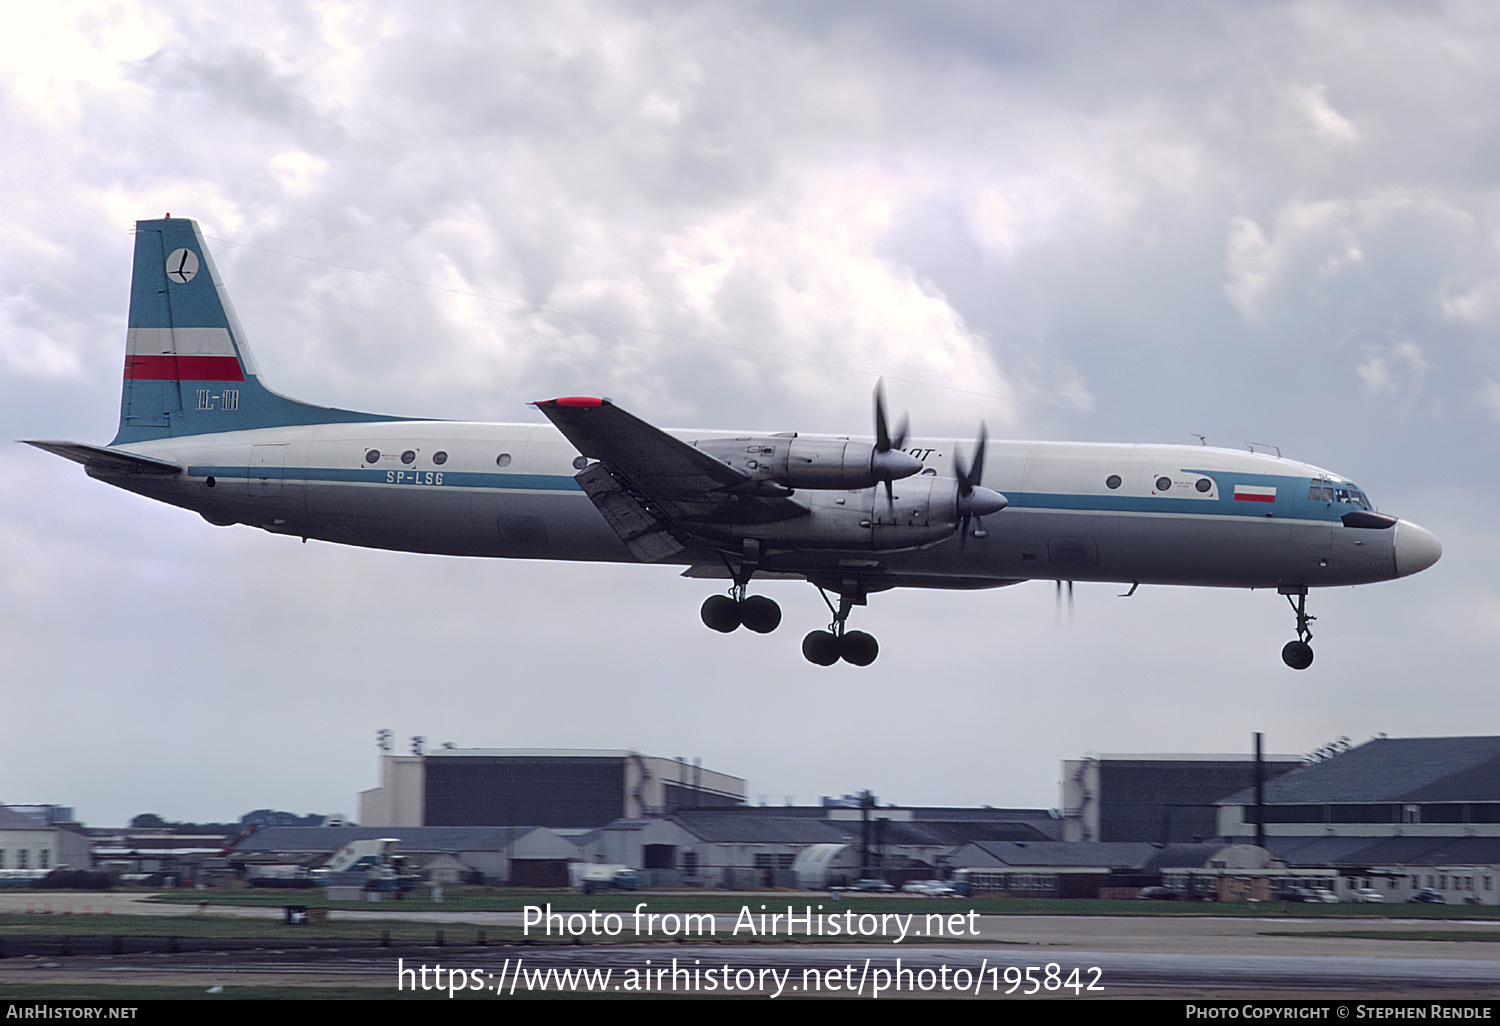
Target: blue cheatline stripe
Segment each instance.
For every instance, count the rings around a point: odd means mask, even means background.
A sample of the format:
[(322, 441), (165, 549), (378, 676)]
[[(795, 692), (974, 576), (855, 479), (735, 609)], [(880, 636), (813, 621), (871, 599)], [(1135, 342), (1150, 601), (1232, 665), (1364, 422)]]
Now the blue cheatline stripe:
[[(237, 465), (233, 466), (188, 466), (187, 473), (191, 477), (240, 478), (255, 478), (388, 485), (429, 485), (433, 487), (461, 487), (524, 490), (581, 491), (580, 487), (572, 477), (559, 475), (515, 474), (453, 471), (432, 469), (388, 468), (371, 469), (252, 467)], [(388, 474), (401, 475), (401, 479), (393, 482), (388, 479)]]
[[(1220, 499), (1178, 499), (1153, 497), (1006, 492), (1011, 508), (1041, 511), (1189, 515), (1207, 517), (1263, 517), (1270, 512), (1289, 519), (1338, 522), (1341, 515), (1356, 507), (1335, 504), (1295, 502), (1295, 488), (1305, 484), (1302, 478), (1274, 478), (1263, 475), (1235, 475), (1236, 480), (1226, 484), (1227, 475), (1219, 476)], [(303, 468), (193, 465), (186, 468), (189, 477), (252, 478), (397, 486), (458, 487), (509, 490), (570, 491), (582, 490), (571, 476), (402, 468)], [(1245, 503), (1232, 499), (1233, 483), (1275, 484), (1279, 489), (1275, 503)]]

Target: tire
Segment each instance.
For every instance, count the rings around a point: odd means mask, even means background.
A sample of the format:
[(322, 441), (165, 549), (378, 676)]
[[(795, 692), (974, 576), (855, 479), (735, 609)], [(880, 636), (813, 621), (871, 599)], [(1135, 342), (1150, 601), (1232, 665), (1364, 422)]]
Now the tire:
[(1313, 651), (1309, 645), (1299, 640), (1294, 640), (1286, 644), (1282, 651), (1282, 657), (1287, 666), (1296, 670), (1304, 670), (1312, 664), (1314, 657)]
[(739, 617), (744, 626), (755, 633), (763, 634), (770, 633), (780, 624), (782, 617), (781, 609), (776, 602), (765, 596), (755, 595), (747, 598), (739, 605)]
[(820, 630), (811, 632), (805, 636), (802, 645), (802, 651), (805, 658), (812, 663), (823, 666), (829, 666), (838, 661), (840, 654), (839, 639), (829, 632)]
[(723, 633), (734, 632), (741, 624), (740, 605), (727, 595), (714, 595), (705, 600), (701, 609), (701, 616), (705, 625), (714, 630)]
[(876, 639), (870, 634), (860, 631), (845, 632), (840, 644), (840, 655), (845, 661), (857, 666), (866, 666), (872, 663), (878, 655), (879, 648)]

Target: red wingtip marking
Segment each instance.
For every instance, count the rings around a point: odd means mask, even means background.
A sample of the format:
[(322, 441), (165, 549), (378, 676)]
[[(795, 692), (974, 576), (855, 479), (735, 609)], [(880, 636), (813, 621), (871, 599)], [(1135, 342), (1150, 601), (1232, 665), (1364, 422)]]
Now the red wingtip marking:
[(578, 396), (570, 397), (560, 397), (551, 401), (554, 405), (562, 407), (588, 408), (604, 406), (604, 402), (601, 398)]

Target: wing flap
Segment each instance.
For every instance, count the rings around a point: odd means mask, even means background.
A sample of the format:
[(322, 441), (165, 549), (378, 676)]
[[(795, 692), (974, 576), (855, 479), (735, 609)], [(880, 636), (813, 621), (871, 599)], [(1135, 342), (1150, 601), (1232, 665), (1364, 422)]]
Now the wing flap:
[(600, 462), (575, 475), (575, 479), (608, 523), (635, 556), (644, 562), (655, 562), (671, 557), (687, 547), (672, 534), (666, 521), (655, 515), (636, 497), (614, 479)]

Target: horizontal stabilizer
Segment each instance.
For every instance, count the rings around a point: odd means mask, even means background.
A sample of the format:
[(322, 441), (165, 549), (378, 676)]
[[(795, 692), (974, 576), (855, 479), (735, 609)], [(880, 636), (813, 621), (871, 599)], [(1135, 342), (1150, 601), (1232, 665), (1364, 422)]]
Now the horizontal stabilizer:
[(25, 443), (81, 464), (92, 470), (108, 473), (123, 473), (167, 475), (180, 473), (184, 468), (177, 463), (99, 446), (73, 442), (57, 441), (25, 440)]

